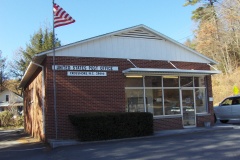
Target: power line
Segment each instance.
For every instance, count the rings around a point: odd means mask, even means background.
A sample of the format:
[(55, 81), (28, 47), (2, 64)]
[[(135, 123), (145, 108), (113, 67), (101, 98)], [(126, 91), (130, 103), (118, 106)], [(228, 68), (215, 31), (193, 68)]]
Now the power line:
[(192, 35), (189, 35), (185, 37), (178, 40), (179, 41), (187, 38), (194, 35), (195, 34), (190, 34)]

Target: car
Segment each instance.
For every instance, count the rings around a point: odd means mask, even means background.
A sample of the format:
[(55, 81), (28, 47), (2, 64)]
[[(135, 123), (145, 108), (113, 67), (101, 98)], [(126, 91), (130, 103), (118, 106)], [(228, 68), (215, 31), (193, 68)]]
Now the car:
[(231, 96), (224, 99), (219, 105), (214, 107), (214, 111), (215, 123), (217, 119), (218, 120), (222, 123), (228, 123), (230, 119), (231, 120), (240, 120), (240, 95), (235, 95), (237, 96)]

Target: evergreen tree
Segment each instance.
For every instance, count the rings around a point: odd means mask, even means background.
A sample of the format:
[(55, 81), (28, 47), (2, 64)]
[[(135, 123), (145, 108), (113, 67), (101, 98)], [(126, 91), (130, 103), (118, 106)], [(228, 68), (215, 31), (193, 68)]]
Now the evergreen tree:
[[(26, 46), (26, 49), (22, 49), (22, 48), (18, 51), (18, 55), (19, 55), (18, 59), (13, 60), (13, 61), (14, 62), (10, 63), (12, 76), (20, 80), (24, 74), (27, 68), (35, 54), (43, 52), (49, 50), (53, 49), (53, 42), (52, 44), (53, 38), (53, 32), (47, 28), (43, 30), (41, 27), (38, 31), (31, 36), (30, 41)], [(57, 47), (61, 46), (61, 45), (60, 41), (56, 38), (55, 39), (55, 46)]]

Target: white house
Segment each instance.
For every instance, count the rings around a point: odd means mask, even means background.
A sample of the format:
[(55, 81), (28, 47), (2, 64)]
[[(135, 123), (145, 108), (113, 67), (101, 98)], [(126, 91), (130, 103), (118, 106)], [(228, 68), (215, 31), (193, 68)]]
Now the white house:
[(21, 114), (21, 112), (23, 108), (23, 98), (20, 96), (11, 91), (6, 89), (7, 90), (2, 91), (0, 94), (0, 112), (6, 110), (11, 110), (17, 112)]

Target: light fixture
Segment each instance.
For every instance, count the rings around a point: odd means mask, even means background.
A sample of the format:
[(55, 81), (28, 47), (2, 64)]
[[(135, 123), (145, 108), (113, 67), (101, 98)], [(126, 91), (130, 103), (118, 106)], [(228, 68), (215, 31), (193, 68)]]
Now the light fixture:
[(162, 77), (164, 78), (168, 78), (177, 79), (179, 77), (177, 76), (170, 75), (166, 75)]
[(126, 75), (127, 78), (142, 78), (144, 76), (140, 75)]

